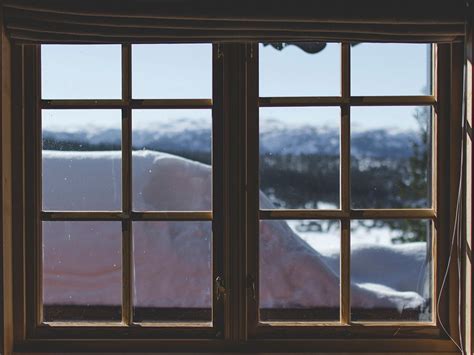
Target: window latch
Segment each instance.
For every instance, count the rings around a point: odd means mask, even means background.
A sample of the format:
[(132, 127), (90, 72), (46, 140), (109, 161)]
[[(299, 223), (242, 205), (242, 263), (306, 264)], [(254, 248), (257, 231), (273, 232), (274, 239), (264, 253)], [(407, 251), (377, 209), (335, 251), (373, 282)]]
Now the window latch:
[(215, 280), (215, 284), (217, 297), (217, 300), (219, 300), (225, 296), (227, 291), (225, 287), (225, 284), (223, 279), (221, 276), (217, 276)]

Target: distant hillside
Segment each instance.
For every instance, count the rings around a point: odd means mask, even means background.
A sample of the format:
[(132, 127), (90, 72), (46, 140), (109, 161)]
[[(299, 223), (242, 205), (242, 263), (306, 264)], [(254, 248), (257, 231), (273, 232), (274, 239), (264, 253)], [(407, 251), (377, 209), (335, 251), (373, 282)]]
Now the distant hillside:
[[(272, 128), (267, 127), (260, 135), (260, 149), (262, 154), (298, 155), (304, 154), (339, 155), (339, 130), (325, 128), (321, 130), (311, 126), (297, 128), (286, 126), (280, 122)], [(151, 127), (147, 130), (141, 129), (133, 130), (133, 148), (138, 149), (145, 149), (168, 152), (210, 152), (212, 139), (210, 129), (197, 126), (196, 129), (190, 124), (184, 127)], [(351, 147), (353, 156), (362, 158), (371, 157), (375, 158), (380, 157), (405, 158), (411, 155), (411, 145), (406, 143), (416, 142), (420, 139), (416, 134), (404, 132), (394, 133), (379, 129), (361, 132), (354, 132), (351, 137), (352, 141)], [(121, 136), (120, 130), (116, 129), (93, 129), (70, 132), (43, 130), (44, 149), (53, 150), (100, 150), (119, 149)]]

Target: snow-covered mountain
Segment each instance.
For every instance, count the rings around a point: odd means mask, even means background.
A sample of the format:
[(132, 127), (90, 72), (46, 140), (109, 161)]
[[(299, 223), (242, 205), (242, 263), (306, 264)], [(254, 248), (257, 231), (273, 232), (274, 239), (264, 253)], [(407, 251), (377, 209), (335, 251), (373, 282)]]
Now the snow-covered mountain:
[[(273, 121), (271, 125), (265, 125), (260, 132), (260, 149), (262, 154), (312, 154), (337, 155), (339, 151), (339, 130), (332, 128), (317, 128), (313, 126), (292, 126), (279, 121)], [(133, 145), (135, 149), (144, 149), (175, 152), (186, 150), (197, 152), (210, 152), (212, 138), (211, 129), (200, 124), (198, 120), (188, 119), (181, 119), (172, 124), (136, 127), (133, 132)], [(379, 129), (353, 132), (351, 150), (353, 155), (357, 157), (386, 157), (401, 158), (411, 155), (411, 143), (420, 140), (415, 132), (390, 132), (386, 130)], [(57, 143), (67, 142), (82, 143), (89, 146), (100, 145), (120, 145), (121, 134), (119, 129), (91, 127), (86, 129), (56, 129), (47, 128), (43, 130), (43, 139), (53, 141)]]

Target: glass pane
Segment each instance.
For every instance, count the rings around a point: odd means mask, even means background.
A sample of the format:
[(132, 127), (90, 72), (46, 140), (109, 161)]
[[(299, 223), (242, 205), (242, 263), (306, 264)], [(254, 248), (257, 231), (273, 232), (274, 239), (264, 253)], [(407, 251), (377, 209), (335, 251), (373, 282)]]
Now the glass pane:
[(351, 172), (352, 204), (353, 208), (427, 208), (431, 207), (432, 155), (432, 116), (430, 107), (423, 107), (402, 106), (398, 107), (356, 107), (351, 109)]
[(432, 54), (431, 45), (427, 44), (399, 44), (364, 43), (352, 45), (351, 53), (351, 94), (360, 96), (367, 95), (430, 95), (432, 92)]
[(133, 209), (141, 211), (208, 211), (212, 209), (211, 204), (212, 175), (211, 168), (211, 152), (212, 114), (211, 110), (195, 109), (197, 110), (133, 110), (133, 134), (132, 138), (133, 150)]
[(357, 220), (352, 222), (351, 245), (351, 288), (352, 320), (393, 321), (430, 321), (432, 317), (432, 271), (431, 252), (432, 248), (431, 227), (431, 222), (426, 220)]
[(289, 209), (334, 209), (339, 207), (339, 177), (340, 165), (339, 161), (340, 147), (340, 109), (329, 107), (301, 107), (297, 108), (289, 107), (282, 108), (260, 108), (260, 187), (263, 193), (260, 197), (260, 207), (264, 209), (284, 208)]
[(42, 202), (44, 210), (85, 211), (121, 210), (121, 110), (42, 110), (42, 141), (43, 145), (42, 158)]
[(264, 97), (293, 96), (339, 96), (341, 91), (340, 87), (341, 77), (341, 44), (333, 43), (309, 42), (303, 43), (267, 43), (259, 45), (259, 70), (260, 96)]
[(41, 45), (42, 99), (121, 99), (121, 45)]
[(340, 248), (340, 228), (339, 221), (313, 220), (265, 220), (260, 222), (260, 289), (260, 321), (312, 321), (339, 320), (339, 291), (340, 285), (339, 270)]
[(183, 321), (201, 321), (210, 322), (212, 318), (212, 261), (211, 256), (212, 234), (212, 222), (147, 222), (134, 222), (133, 227), (134, 292), (134, 320), (138, 322)]
[(121, 261), (122, 257), (121, 250), (122, 231), (120, 222), (43, 222), (43, 301), (44, 321), (121, 321), (122, 270)]
[(212, 98), (212, 44), (141, 44), (132, 46), (132, 86), (133, 98), (140, 99), (185, 99)]

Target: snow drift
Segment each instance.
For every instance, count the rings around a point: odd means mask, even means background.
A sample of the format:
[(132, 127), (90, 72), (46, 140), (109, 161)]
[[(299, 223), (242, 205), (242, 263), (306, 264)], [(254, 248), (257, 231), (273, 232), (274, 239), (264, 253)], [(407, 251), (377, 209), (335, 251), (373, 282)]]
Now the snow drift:
[[(211, 222), (140, 222), (133, 225), (134, 257), (134, 285), (135, 305), (145, 307), (211, 307), (211, 238), (220, 238), (219, 234), (211, 236)], [(120, 305), (121, 271), (121, 225), (117, 222), (46, 222), (43, 226), (44, 303), (48, 305)], [(339, 303), (339, 257), (336, 251), (322, 253), (314, 249), (301, 238), (283, 221), (267, 221), (261, 224), (260, 236), (261, 278), (261, 307), (337, 307)], [(412, 243), (408, 245), (378, 247), (373, 245), (355, 247), (351, 254), (352, 280), (352, 306), (363, 308), (390, 308), (400, 310), (424, 307), (429, 297), (429, 281), (419, 276), (428, 274), (429, 263), (426, 259), (426, 243)], [(43, 151), (43, 209), (48, 210), (119, 210), (121, 206), (121, 171), (120, 152), (71, 152)], [(164, 153), (140, 151), (133, 153), (133, 204), (135, 210), (194, 210), (211, 210), (211, 170), (209, 166)], [(271, 202), (262, 194), (262, 207), (271, 208)]]

